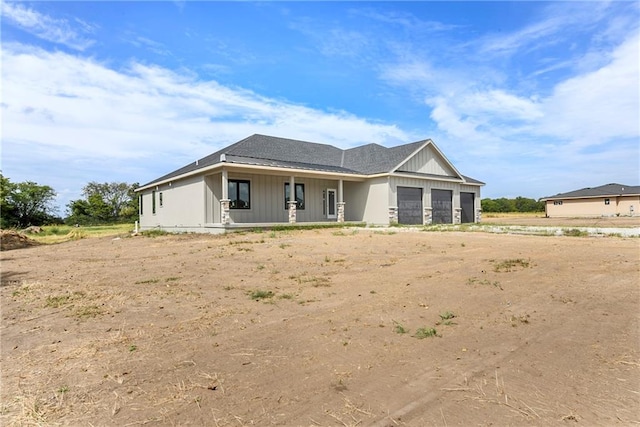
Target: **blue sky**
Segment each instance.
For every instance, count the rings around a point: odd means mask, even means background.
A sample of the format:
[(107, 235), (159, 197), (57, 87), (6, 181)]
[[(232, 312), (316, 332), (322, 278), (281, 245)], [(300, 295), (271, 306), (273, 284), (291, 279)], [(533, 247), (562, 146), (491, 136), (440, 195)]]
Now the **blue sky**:
[(630, 185), (640, 184), (640, 3), (636, 2), (70, 2), (6, 2), (1, 3), (2, 69), (2, 172), (14, 182), (30, 180), (56, 189), (61, 215), (69, 200), (80, 198), (82, 187), (89, 182), (147, 182), (254, 133), (326, 143), (345, 148), (373, 142), (390, 146), (431, 138), (462, 173), (484, 182), (482, 197), (539, 197), (614, 182)]

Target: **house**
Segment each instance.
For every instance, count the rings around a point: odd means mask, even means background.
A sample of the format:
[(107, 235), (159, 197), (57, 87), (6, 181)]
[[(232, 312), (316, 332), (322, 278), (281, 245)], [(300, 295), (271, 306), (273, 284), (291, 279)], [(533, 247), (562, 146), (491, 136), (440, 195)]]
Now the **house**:
[(589, 217), (612, 216), (637, 216), (640, 205), (640, 186), (632, 186), (613, 183), (591, 188), (585, 188), (540, 199), (545, 202), (546, 217)]
[(329, 145), (262, 135), (253, 135), (148, 183), (138, 188), (141, 230), (156, 228), (172, 231), (205, 232), (223, 232), (228, 229), (283, 223), (305, 223), (353, 221), (379, 225), (404, 224), (457, 223), (480, 221), (480, 188), (484, 183), (462, 175), (430, 139), (389, 148), (374, 143), (345, 150)]

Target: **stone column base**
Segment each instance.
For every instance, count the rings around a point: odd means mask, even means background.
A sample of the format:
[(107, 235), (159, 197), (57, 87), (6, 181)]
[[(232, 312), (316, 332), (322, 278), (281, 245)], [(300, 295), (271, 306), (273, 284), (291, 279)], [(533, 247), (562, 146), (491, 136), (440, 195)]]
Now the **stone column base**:
[(294, 224), (292, 223), (296, 223), (297, 211), (297, 202), (295, 201), (289, 201), (288, 204), (288, 215), (289, 223)]
[(338, 202), (337, 205), (337, 222), (341, 223), (345, 221), (344, 213), (345, 207), (345, 202)]
[(433, 223), (432, 212), (432, 208), (430, 207), (426, 207), (424, 208), (423, 225), (430, 225)]
[(453, 223), (456, 224), (460, 224), (461, 222), (461, 213), (462, 209), (460, 208), (455, 208)]
[(221, 206), (221, 222), (223, 225), (227, 225), (231, 223), (230, 214), (230, 199), (222, 199), (220, 200)]
[(477, 209), (475, 219), (477, 223), (481, 222), (482, 216), (482, 211), (481, 209)]
[(389, 223), (392, 224), (398, 224), (398, 207), (389, 207)]

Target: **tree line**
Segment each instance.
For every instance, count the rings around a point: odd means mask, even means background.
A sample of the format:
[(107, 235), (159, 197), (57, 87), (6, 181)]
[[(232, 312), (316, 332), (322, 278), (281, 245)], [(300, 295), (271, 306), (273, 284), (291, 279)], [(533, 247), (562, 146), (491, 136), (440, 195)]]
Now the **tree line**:
[(501, 213), (514, 212), (518, 212), (522, 213), (529, 212), (545, 212), (545, 203), (534, 199), (522, 197), (517, 197), (514, 199), (502, 198), (494, 199), (486, 198), (481, 200), (482, 212), (497, 212)]
[(131, 184), (120, 182), (102, 183), (90, 182), (82, 188), (83, 198), (70, 201), (66, 207), (66, 215), (62, 217), (58, 215), (54, 203), (57, 194), (52, 187), (29, 181), (14, 183), (0, 172), (0, 228), (24, 228), (33, 225), (37, 226), (50, 224), (91, 225), (132, 222), (138, 219), (138, 197), (134, 191), (139, 187), (138, 183)]

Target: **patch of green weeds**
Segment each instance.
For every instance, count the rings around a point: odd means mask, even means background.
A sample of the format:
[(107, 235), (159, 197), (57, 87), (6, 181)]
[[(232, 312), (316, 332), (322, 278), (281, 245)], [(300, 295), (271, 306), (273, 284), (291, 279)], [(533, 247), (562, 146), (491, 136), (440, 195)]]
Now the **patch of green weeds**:
[(165, 279), (166, 282), (170, 282), (179, 280), (181, 278), (177, 277), (169, 277)]
[(76, 300), (84, 297), (87, 295), (83, 292), (79, 291), (76, 291), (71, 294), (67, 294), (55, 296), (48, 296), (46, 300), (45, 307), (54, 308), (58, 308), (65, 305), (69, 303), (73, 300)]
[(59, 393), (63, 394), (68, 392), (69, 391), (69, 387), (67, 385), (63, 385), (56, 391)]
[(530, 261), (520, 258), (515, 259), (508, 259), (501, 261), (494, 261), (494, 272), (510, 272), (517, 268), (527, 268), (531, 265)]
[(291, 244), (281, 243), (279, 246), (279, 248), (284, 249), (291, 246)]
[(157, 283), (161, 280), (160, 279), (154, 278), (155, 279), (150, 279), (139, 281), (134, 282), (134, 284), (148, 284)]
[(504, 290), (503, 289), (501, 285), (498, 281), (495, 281), (491, 282), (491, 281), (487, 279), (483, 279), (481, 280), (476, 277), (472, 277), (467, 280), (467, 285), (479, 284), (482, 285), (491, 285), (500, 289), (500, 290)]
[(162, 236), (165, 236), (169, 234), (167, 231), (160, 229), (153, 229), (151, 230), (146, 230), (141, 232), (142, 235), (146, 237), (154, 238)]
[(264, 299), (272, 298), (275, 294), (271, 291), (259, 290), (253, 290), (255, 291), (251, 291), (248, 293), (251, 299), (256, 301)]
[(398, 233), (395, 231), (385, 230), (387, 231), (380, 230), (376, 230), (372, 233), (374, 234), (385, 235), (394, 235)]
[(413, 336), (414, 337), (420, 339), (422, 339), (430, 337), (438, 336), (435, 328), (428, 328), (424, 327), (422, 328), (418, 328), (416, 332)]
[(446, 311), (446, 312), (439, 314), (440, 318), (443, 320), (447, 320), (455, 318), (456, 316), (453, 312), (449, 311)]
[(309, 277), (305, 276), (305, 273), (298, 275), (293, 275), (289, 276), (289, 279), (297, 280), (298, 284), (309, 283), (314, 287), (330, 287), (331, 285), (330, 279), (326, 277), (309, 276)]
[(80, 318), (95, 317), (99, 315), (103, 314), (103, 310), (100, 306), (93, 305), (86, 306), (77, 308), (74, 312), (74, 316)]
[(46, 300), (45, 307), (55, 308), (59, 308), (60, 306), (64, 305), (69, 301), (70, 297), (70, 295), (61, 295), (59, 296), (48, 296)]
[(278, 296), (278, 298), (283, 299), (293, 299), (294, 297), (294, 295), (292, 294), (288, 294), (282, 294)]
[(456, 316), (453, 312), (449, 311), (446, 311), (446, 312), (439, 314), (441, 320), (435, 324), (440, 325), (440, 324), (448, 326), (451, 325), (455, 325), (455, 324), (451, 319), (455, 318)]
[(258, 270), (263, 270), (265, 267), (265, 265), (261, 264), (260, 264), (255, 268)]
[(128, 349), (130, 351), (128, 352), (133, 352), (137, 350), (137, 346), (133, 344), (131, 345), (130, 345)]
[(410, 332), (409, 329), (406, 328), (401, 324), (395, 321), (394, 322), (394, 332), (398, 333), (399, 334), (405, 334)]
[(234, 287), (230, 285), (227, 285), (223, 287), (223, 290), (229, 291), (233, 289), (234, 289)]
[(15, 297), (27, 295), (30, 291), (30, 290), (29, 286), (23, 286), (18, 289), (17, 289), (12, 292), (12, 296)]
[(589, 236), (589, 232), (585, 231), (575, 228), (572, 229), (563, 229), (562, 232), (564, 236), (577, 237), (584, 237)]

